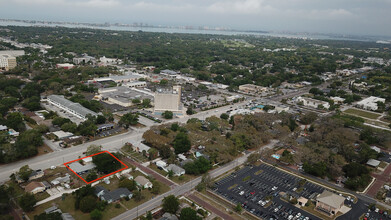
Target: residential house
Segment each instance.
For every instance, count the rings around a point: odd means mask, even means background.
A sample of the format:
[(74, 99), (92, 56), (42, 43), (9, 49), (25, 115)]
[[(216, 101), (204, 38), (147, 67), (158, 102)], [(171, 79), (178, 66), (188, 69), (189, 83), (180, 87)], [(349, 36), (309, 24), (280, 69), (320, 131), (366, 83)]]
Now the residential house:
[(160, 160), (155, 163), (158, 168), (163, 169), (167, 166), (167, 163), (161, 160)]
[(137, 185), (141, 186), (145, 188), (152, 188), (153, 186), (153, 185), (148, 179), (143, 176), (138, 176), (135, 178), (135, 182), (136, 180)]
[(376, 168), (380, 165), (380, 161), (375, 159), (369, 159), (366, 164), (369, 166)]
[(61, 184), (65, 184), (70, 183), (70, 176), (71, 175), (67, 174), (63, 177), (58, 177), (55, 179), (51, 181), (51, 184), (55, 186), (56, 185)]
[(45, 185), (43, 183), (39, 182), (32, 181), (34, 182), (31, 182), (25, 186), (25, 191), (30, 193), (34, 194), (45, 191)]
[(109, 191), (102, 186), (96, 186), (95, 189), (95, 193), (97, 197), (104, 201), (106, 201), (109, 203), (116, 202), (120, 200), (122, 198), (132, 198), (133, 194), (126, 188), (119, 188), (115, 190), (111, 191)]
[(180, 176), (185, 174), (185, 170), (182, 168), (174, 164), (171, 164), (169, 165), (165, 168), (164, 168), (166, 172), (172, 171), (175, 177), (176, 176)]
[(92, 163), (88, 163), (83, 165), (78, 162), (74, 162), (68, 165), (67, 166), (79, 175), (81, 175), (87, 173), (91, 170), (95, 168), (96, 166), (96, 165)]
[(63, 212), (59, 209), (58, 208), (58, 207), (54, 205), (50, 207), (46, 209), (45, 208), (45, 213), (48, 214), (55, 212), (60, 212), (61, 213)]
[(158, 220), (178, 220), (178, 217), (174, 214), (168, 213), (164, 213), (163, 216)]
[(44, 185), (45, 189), (46, 190), (51, 188), (51, 185), (46, 181), (45, 181), (40, 182)]
[(341, 209), (344, 204), (345, 198), (343, 197), (326, 190), (324, 190), (316, 199), (316, 209), (325, 213), (329, 215), (336, 215)]

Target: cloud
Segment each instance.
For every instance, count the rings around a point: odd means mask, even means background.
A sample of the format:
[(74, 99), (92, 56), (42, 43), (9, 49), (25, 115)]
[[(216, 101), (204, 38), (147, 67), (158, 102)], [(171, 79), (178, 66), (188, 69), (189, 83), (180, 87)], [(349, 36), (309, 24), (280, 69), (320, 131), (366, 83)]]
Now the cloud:
[(219, 1), (214, 3), (207, 7), (207, 11), (217, 13), (221, 13), (242, 14), (257, 14), (263, 11), (273, 9), (269, 6), (264, 4), (264, 0), (248, 0), (242, 1), (236, 0), (232, 1), (226, 0), (228, 1)]
[(74, 7), (98, 7), (96, 8), (108, 7), (119, 6), (121, 3), (117, 0), (86, 0), (88, 1), (80, 0), (73, 1), (61, 0), (15, 0), (16, 3), (23, 5), (35, 5), (50, 6), (65, 7), (63, 6)]

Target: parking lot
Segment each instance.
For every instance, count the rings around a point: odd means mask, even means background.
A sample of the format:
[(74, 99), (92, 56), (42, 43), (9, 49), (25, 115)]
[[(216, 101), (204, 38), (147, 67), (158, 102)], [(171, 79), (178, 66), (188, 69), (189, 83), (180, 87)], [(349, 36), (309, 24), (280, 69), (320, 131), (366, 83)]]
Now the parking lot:
[[(262, 163), (260, 166), (247, 166), (240, 170), (216, 182), (216, 187), (215, 192), (235, 204), (241, 203), (243, 208), (257, 216), (266, 219), (321, 219), (292, 204), (281, 199), (282, 194), (286, 193), (296, 198), (303, 197), (310, 200), (315, 198), (325, 190), (322, 186), (309, 182), (273, 167)], [(354, 204), (350, 201), (346, 200), (344, 205), (349, 206)]]

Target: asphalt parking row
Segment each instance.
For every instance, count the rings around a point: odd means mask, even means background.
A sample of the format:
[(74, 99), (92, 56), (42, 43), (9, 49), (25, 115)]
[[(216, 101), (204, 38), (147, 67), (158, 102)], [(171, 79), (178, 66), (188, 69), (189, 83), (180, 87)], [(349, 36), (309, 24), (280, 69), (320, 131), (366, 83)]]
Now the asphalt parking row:
[[(216, 182), (215, 192), (235, 204), (241, 204), (244, 209), (264, 219), (283, 219), (298, 220), (321, 219), (303, 210), (288, 202), (281, 200), (281, 192), (287, 193), (296, 197), (303, 197), (308, 199), (315, 198), (326, 189), (319, 185), (307, 181), (303, 182), (301, 178), (295, 176), (271, 166), (262, 163), (260, 166), (246, 166), (242, 169)], [(350, 201), (345, 200), (345, 205), (350, 206), (354, 204)]]

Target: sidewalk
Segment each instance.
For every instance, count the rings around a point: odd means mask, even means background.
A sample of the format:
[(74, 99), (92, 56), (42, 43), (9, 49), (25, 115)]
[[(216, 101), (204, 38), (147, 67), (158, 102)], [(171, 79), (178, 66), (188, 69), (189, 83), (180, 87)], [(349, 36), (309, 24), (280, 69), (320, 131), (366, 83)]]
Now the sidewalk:
[(381, 174), (372, 174), (371, 176), (375, 178), (376, 179), (374, 183), (372, 185), (367, 191), (366, 194), (372, 197), (375, 197), (377, 193), (384, 184), (390, 181), (391, 167), (390, 163)]

